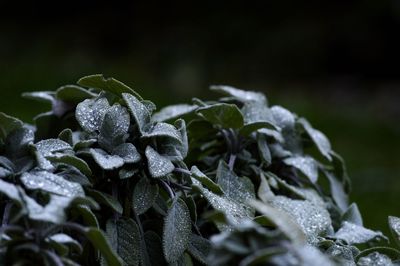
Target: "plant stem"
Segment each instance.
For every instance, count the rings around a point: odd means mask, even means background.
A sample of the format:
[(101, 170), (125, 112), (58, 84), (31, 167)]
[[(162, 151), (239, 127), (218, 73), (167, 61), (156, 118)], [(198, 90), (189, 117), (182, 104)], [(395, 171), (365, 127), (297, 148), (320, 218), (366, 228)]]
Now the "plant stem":
[(236, 159), (236, 155), (234, 154), (230, 154), (229, 162), (228, 165), (230, 170), (233, 170), (235, 161)]
[(176, 168), (175, 167), (174, 172), (177, 172), (185, 174), (190, 176), (191, 174), (191, 172), (189, 170), (181, 168)]
[(171, 199), (174, 199), (175, 197), (175, 193), (171, 188), (165, 181), (161, 180), (160, 179), (160, 183), (169, 195)]
[(13, 203), (9, 201), (9, 202), (6, 203), (4, 210), (2, 222), (2, 226), (7, 225), (9, 221), (9, 217), (11, 208)]

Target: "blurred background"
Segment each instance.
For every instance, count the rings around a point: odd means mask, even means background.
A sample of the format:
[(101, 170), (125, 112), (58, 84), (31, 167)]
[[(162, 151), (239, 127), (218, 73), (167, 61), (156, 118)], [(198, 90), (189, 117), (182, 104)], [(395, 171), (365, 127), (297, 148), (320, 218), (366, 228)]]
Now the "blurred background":
[(400, 191), (400, 78), (398, 64), (400, 60), (400, 2), (395, 0), (379, 1), (307, 1), (307, 4), (296, 1), (219, 1), (191, 3), (187, 1), (174, 5), (169, 2), (134, 1), (105, 3), (92, 0), (80, 1), (72, 0), (49, 3), (12, 1), (0, 1), (0, 110), (31, 122), (34, 115), (47, 109), (36, 103), (20, 98), (20, 92), (36, 90), (53, 90), (62, 85), (74, 83), (83, 75), (101, 73), (121, 80), (161, 107), (168, 104), (190, 101), (191, 97), (216, 98), (207, 90), (210, 84), (228, 84), (240, 88), (265, 91), (271, 104), (279, 104), (306, 118), (329, 137), (335, 150), (345, 158), (353, 184), (352, 200), (358, 203), (367, 226), (388, 233), (387, 215), (400, 215), (398, 202)]

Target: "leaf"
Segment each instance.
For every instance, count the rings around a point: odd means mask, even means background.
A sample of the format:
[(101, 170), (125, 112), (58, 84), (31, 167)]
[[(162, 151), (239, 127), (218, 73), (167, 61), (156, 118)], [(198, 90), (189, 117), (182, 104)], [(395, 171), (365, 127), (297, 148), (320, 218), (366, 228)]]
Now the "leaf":
[(80, 184), (72, 182), (66, 180), (62, 177), (45, 171), (34, 171), (32, 172), (28, 172), (23, 174), (20, 179), (26, 188), (33, 190), (40, 190), (56, 194), (62, 196), (69, 197), (84, 196), (83, 190)]
[(295, 115), (288, 110), (280, 106), (272, 106), (270, 109), (273, 119), (278, 127), (282, 129), (287, 128), (294, 128), (295, 124)]
[(331, 173), (327, 171), (323, 171), (325, 175), (329, 181), (331, 194), (333, 199), (339, 208), (342, 212), (345, 212), (348, 207), (348, 196), (344, 189), (344, 185)]
[(0, 112), (0, 140), (6, 138), (8, 134), (17, 129), (22, 127), (23, 126), (23, 122), (22, 121), (18, 119), (7, 115), (2, 112)]
[(188, 209), (185, 203), (180, 199), (175, 199), (172, 204), (171, 208), (169, 209), (164, 221), (163, 236), (163, 250), (166, 261), (170, 263), (177, 261), (179, 257), (183, 255), (184, 252), (188, 246), (191, 233), (191, 225), (190, 214)]
[(262, 161), (266, 163), (266, 167), (267, 166), (271, 165), (272, 159), (271, 153), (268, 146), (266, 135), (258, 133), (260, 134), (257, 134), (257, 144), (260, 156), (262, 160)]
[(303, 231), (298, 224), (294, 222), (288, 214), (282, 211), (272, 207), (268, 204), (253, 200), (250, 203), (256, 210), (270, 219), (273, 224), (277, 227), (295, 244), (304, 245), (306, 242), (306, 237)]
[(34, 140), (34, 133), (32, 129), (27, 127), (23, 127), (16, 129), (9, 133), (5, 140), (5, 155), (9, 157), (10, 159), (14, 159), (22, 157), (29, 154), (29, 146)]
[(245, 135), (250, 133), (261, 128), (275, 129), (273, 118), (271, 112), (264, 102), (253, 101), (251, 102), (246, 102), (242, 108), (241, 111), (243, 115), (245, 127), (241, 129), (241, 133)]
[(253, 101), (266, 103), (266, 99), (264, 95), (261, 93), (257, 92), (240, 90), (233, 87), (221, 85), (212, 85), (214, 86), (210, 86), (210, 90), (222, 93), (226, 95), (231, 96), (235, 98), (240, 101), (245, 102)]
[(392, 216), (389, 216), (388, 219), (389, 227), (393, 237), (398, 246), (400, 247), (400, 218)]
[(100, 129), (100, 133), (98, 139), (100, 147), (101, 147), (110, 152), (117, 146), (123, 143), (126, 135), (128, 131), (130, 123), (130, 117), (128, 112), (125, 107), (118, 104), (111, 106), (105, 114)]
[(362, 226), (358, 225), (345, 221), (344, 221), (341, 228), (335, 233), (334, 237), (340, 239), (344, 240), (349, 244), (358, 244), (365, 243), (377, 238), (384, 238), (384, 237), (381, 232), (372, 231), (372, 230), (365, 228)]
[(182, 143), (182, 140), (180, 132), (172, 125), (166, 123), (160, 122), (154, 125), (147, 133), (143, 134), (143, 137), (149, 138), (160, 137), (164, 137), (169, 138), (175, 140), (180, 143)]
[(220, 160), (218, 167), (216, 176), (217, 182), (220, 186), (223, 192), (225, 197), (232, 199), (240, 203), (246, 203), (250, 200), (255, 198), (254, 187), (252, 183), (248, 178), (244, 177), (239, 177), (231, 170), (230, 170), (228, 165), (224, 162)]
[(123, 93), (122, 96), (132, 116), (136, 123), (141, 134), (143, 134), (149, 130), (150, 124), (151, 116), (146, 106), (142, 103), (134, 96), (130, 94), (126, 93)]
[(115, 252), (120, 256), (123, 261), (124, 265), (139, 265), (140, 259), (140, 235), (138, 226), (135, 221), (129, 218), (121, 218), (116, 220), (112, 219), (108, 219), (106, 226), (106, 233), (112, 247)]
[(304, 129), (310, 137), (311, 139), (314, 143), (323, 156), (330, 161), (332, 161), (332, 158), (330, 154), (331, 150), (331, 145), (328, 139), (323, 133), (318, 130), (314, 129), (308, 121), (303, 118), (298, 119), (298, 123), (302, 125)]
[(363, 222), (361, 214), (356, 203), (352, 203), (348, 208), (346, 211), (342, 216), (342, 220), (356, 225), (363, 226)]
[(204, 264), (204, 265), (208, 265), (208, 263), (207, 258), (211, 250), (211, 242), (207, 239), (199, 236), (195, 234), (191, 234), (190, 240), (188, 248), (188, 252), (195, 258), (200, 262)]
[(198, 114), (202, 117), (207, 121), (213, 124), (221, 126), (223, 128), (231, 128), (238, 129), (243, 127), (244, 123), (243, 117), (240, 111), (236, 105), (232, 104), (221, 103), (217, 103), (209, 106), (203, 107), (198, 108), (196, 112)]
[(167, 158), (161, 155), (150, 146), (147, 146), (145, 152), (146, 157), (148, 161), (148, 169), (152, 177), (157, 178), (162, 177), (172, 172), (175, 168), (171, 161)]
[(89, 177), (93, 174), (88, 164), (82, 159), (73, 155), (65, 154), (59, 154), (52, 156), (48, 156), (47, 159), (53, 162), (61, 163), (73, 166), (80, 171), (85, 175)]
[[(159, 255), (163, 253), (162, 243), (160, 237), (154, 232), (152, 231), (148, 231), (144, 233), (145, 246), (144, 247), (146, 250), (142, 253), (142, 257), (144, 260), (145, 256), (147, 260), (146, 262), (142, 261), (142, 266), (162, 265), (166, 265), (166, 263), (164, 257)], [(143, 254), (145, 252), (147, 254)]]
[(163, 108), (158, 112), (153, 115), (152, 118), (153, 121), (158, 122), (170, 121), (178, 118), (188, 114), (193, 113), (193, 111), (197, 109), (198, 106), (194, 105), (182, 104), (178, 104), (176, 105), (171, 105)]
[(108, 101), (104, 96), (99, 98), (91, 99), (87, 99), (77, 105), (75, 115), (76, 119), (81, 127), (87, 132), (91, 133), (99, 130), (103, 121), (105, 115), (110, 107)]
[(28, 196), (24, 193), (22, 193), (23, 200), (27, 206), (29, 218), (33, 220), (49, 222), (57, 224), (63, 223), (66, 219), (66, 215), (65, 211), (71, 204), (75, 198), (71, 197), (61, 196), (53, 194), (50, 194), (50, 199), (48, 203), (44, 206), (43, 206), (38, 203), (32, 198)]
[(135, 187), (133, 192), (132, 201), (132, 205), (134, 210), (137, 215), (140, 215), (146, 212), (154, 203), (158, 195), (158, 186), (150, 183), (147, 177), (142, 177), (138, 182)]
[(57, 89), (55, 95), (57, 99), (72, 103), (78, 103), (85, 100), (85, 99), (92, 98), (96, 97), (97, 95), (85, 89), (75, 85), (67, 85), (61, 87)]
[(123, 262), (121, 258), (114, 252), (110, 244), (107, 240), (105, 236), (103, 235), (102, 231), (98, 229), (93, 227), (90, 227), (85, 229), (85, 235), (91, 242), (94, 247), (101, 252), (107, 262), (108, 265), (117, 266), (122, 266)]
[(122, 214), (123, 212), (123, 208), (119, 201), (115, 198), (112, 196), (101, 191), (91, 189), (87, 189), (89, 195), (95, 199), (98, 203), (103, 204), (109, 207), (114, 211), (119, 214)]
[(101, 149), (96, 149), (90, 148), (90, 152), (96, 162), (102, 169), (107, 170), (111, 170), (116, 169), (124, 165), (124, 160), (120, 157), (116, 155), (110, 155)]
[(175, 121), (175, 126), (180, 134), (181, 144), (182, 145), (177, 145), (181, 155), (184, 159), (187, 156), (189, 148), (187, 132), (186, 128), (186, 124), (184, 120), (183, 119), (179, 119)]
[(148, 100), (142, 100), (141, 103), (146, 106), (146, 107), (150, 114), (151, 114), (157, 109), (156, 105), (152, 102)]
[(58, 139), (59, 139), (67, 143), (72, 146), (73, 144), (73, 133), (71, 129), (67, 128), (65, 129), (58, 135)]
[(112, 151), (113, 154), (118, 156), (122, 158), (123, 159), (125, 163), (136, 163), (140, 161), (141, 160), (141, 156), (139, 152), (137, 150), (135, 146), (131, 143), (123, 143), (118, 146)]
[(267, 180), (266, 179), (263, 173), (261, 171), (260, 176), (260, 183), (257, 194), (260, 199), (265, 203), (267, 203), (275, 196), (273, 192), (272, 192)]
[(82, 204), (78, 204), (75, 208), (80, 214), (81, 215), (84, 222), (87, 226), (95, 227), (96, 228), (100, 228), (99, 223), (95, 215), (90, 209), (88, 206)]
[(37, 142), (35, 145), (37, 149), (37, 151), (43, 155), (44, 157), (53, 155), (53, 153), (58, 152), (60, 152), (68, 150), (72, 150), (72, 148), (67, 142), (57, 139), (47, 139)]
[(191, 171), (191, 176), (196, 179), (203, 185), (205, 185), (208, 189), (214, 193), (219, 194), (223, 194), (221, 187), (199, 170), (196, 166), (192, 166)]
[(55, 93), (52, 91), (40, 91), (36, 92), (28, 92), (22, 93), (22, 97), (28, 99), (30, 99), (46, 103), (48, 103), (52, 104), (55, 100), (54, 95), (55, 97)]
[(126, 93), (132, 94), (139, 99), (142, 100), (141, 96), (136, 92), (132, 89), (123, 83), (113, 78), (106, 78), (101, 74), (94, 74), (96, 75), (91, 75), (83, 77), (82, 78), (78, 80), (77, 84), (83, 86), (91, 88), (93, 88), (110, 92), (118, 96), (121, 96), (121, 94)]
[(21, 198), (20, 193), (19, 187), (11, 183), (6, 182), (0, 179), (0, 192), (20, 205), (24, 206), (23, 205), (23, 202)]
[(373, 247), (371, 248), (365, 249), (359, 253), (355, 259), (356, 262), (358, 262), (357, 266), (358, 265), (366, 266), (366, 265), (370, 266), (397, 265), (392, 263), (391, 259), (392, 260), (397, 262), (400, 258), (400, 251), (396, 249), (388, 247)]
[(80, 254), (81, 252), (82, 254), (82, 248), (81, 244), (70, 236), (66, 234), (60, 233), (52, 235), (51, 235), (48, 239), (57, 243), (70, 246), (77, 252)]
[(290, 157), (283, 160), (283, 162), (287, 165), (292, 166), (296, 168), (302, 172), (305, 176), (307, 176), (312, 183), (316, 183), (316, 182), (318, 178), (318, 167), (316, 162), (312, 157), (308, 156), (293, 156), (295, 157)]

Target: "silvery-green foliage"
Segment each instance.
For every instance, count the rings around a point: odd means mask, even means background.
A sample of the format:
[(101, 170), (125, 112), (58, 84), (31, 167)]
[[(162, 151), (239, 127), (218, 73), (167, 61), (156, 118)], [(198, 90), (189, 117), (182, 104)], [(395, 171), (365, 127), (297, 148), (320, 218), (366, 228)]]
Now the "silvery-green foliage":
[[(36, 116), (32, 125), (0, 112), (0, 262), (6, 265), (286, 265), (396, 265), (400, 258), (398, 249), (381, 246), (387, 239), (382, 233), (364, 227), (359, 209), (355, 203), (349, 203), (350, 184), (343, 159), (334, 151), (327, 137), (307, 120), (278, 105), (269, 106), (266, 96), (260, 92), (246, 91), (227, 86), (212, 86), (211, 90), (224, 94), (218, 101), (203, 101), (195, 98), (191, 104), (178, 104), (161, 108), (158, 112), (155, 104), (143, 98), (129, 86), (115, 79), (96, 74), (81, 78), (76, 85), (64, 85), (55, 91), (25, 92), (24, 97), (52, 104), (51, 110)], [(388, 221), (395, 243), (399, 244), (399, 218), (391, 216)]]

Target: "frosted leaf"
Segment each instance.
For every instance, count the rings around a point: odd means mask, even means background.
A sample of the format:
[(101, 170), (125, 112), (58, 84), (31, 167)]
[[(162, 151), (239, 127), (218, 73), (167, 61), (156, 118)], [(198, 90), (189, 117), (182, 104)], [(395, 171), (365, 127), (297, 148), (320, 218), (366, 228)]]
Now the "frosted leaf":
[(58, 243), (60, 243), (58, 244), (68, 245), (72, 247), (79, 253), (83, 252), (82, 251), (82, 247), (81, 244), (70, 236), (66, 234), (60, 233), (52, 235), (47, 239)]
[(192, 112), (197, 109), (197, 106), (193, 105), (183, 104), (176, 104), (178, 105), (173, 105), (162, 108), (161, 110), (153, 115), (152, 118), (153, 121), (158, 122), (166, 121), (175, 119), (184, 115)]
[(178, 141), (178, 142), (182, 143), (182, 140), (180, 132), (176, 129), (173, 125), (161, 122), (160, 123), (156, 123), (149, 131), (148, 133), (143, 134), (143, 137), (166, 137), (171, 138)]
[(113, 150), (113, 154), (116, 155), (117, 155), (123, 159), (125, 163), (136, 163), (140, 161), (141, 157), (141, 156), (134, 145), (131, 143), (124, 143), (118, 146)]
[(316, 248), (313, 246), (307, 245), (302, 246), (297, 248), (297, 253), (300, 258), (301, 263), (297, 264), (300, 265), (304, 265), (327, 266), (335, 266), (336, 264), (331, 261), (327, 256), (322, 253)]
[(207, 121), (215, 125), (217, 125), (223, 128), (231, 128), (238, 129), (242, 128), (244, 124), (243, 115), (235, 104), (219, 103), (210, 105), (198, 108), (196, 112), (198, 115), (202, 117)]
[(190, 242), (188, 248), (189, 253), (195, 258), (199, 261), (202, 262), (206, 266), (208, 262), (207, 258), (211, 250), (211, 244), (210, 240), (207, 239), (199, 236), (195, 234), (191, 234)]
[(400, 247), (400, 218), (392, 216), (390, 216), (388, 217), (389, 225), (390, 229), (395, 240)]
[(302, 118), (297, 121), (304, 127), (304, 128), (307, 133), (315, 144), (318, 149), (324, 157), (330, 161), (332, 160), (332, 158), (330, 154), (331, 150), (331, 145), (327, 137), (321, 132), (320, 131), (313, 128), (308, 121), (303, 118)]
[(151, 184), (147, 178), (146, 177), (142, 177), (136, 185), (133, 192), (132, 201), (133, 208), (136, 214), (140, 215), (144, 213), (152, 206), (156, 199), (158, 195), (158, 186), (154, 184)]
[(295, 124), (295, 117), (293, 113), (292, 113), (288, 110), (280, 106), (272, 106), (270, 109), (274, 120), (276, 124), (279, 128), (293, 128)]
[(84, 192), (81, 185), (77, 183), (69, 181), (60, 176), (44, 171), (34, 171), (36, 172), (24, 173), (21, 177), (21, 181), (25, 186), (26, 188), (34, 190), (40, 190), (68, 197), (84, 196)]
[[(233, 225), (237, 225), (246, 218), (254, 218), (254, 212), (253, 208), (229, 198), (215, 194), (203, 187), (199, 181), (193, 178), (192, 179), (192, 183), (201, 193), (211, 205), (215, 209), (225, 214), (231, 221)], [(222, 230), (231, 229), (225, 225), (219, 225), (219, 228)]]
[(44, 157), (52, 155), (55, 152), (61, 152), (67, 150), (72, 150), (72, 147), (67, 142), (57, 139), (47, 139), (37, 142), (35, 145), (37, 149), (38, 152)]
[(199, 181), (203, 185), (204, 185), (210, 190), (214, 193), (221, 194), (223, 194), (221, 187), (208, 177), (195, 166), (192, 166), (191, 171), (191, 176)]
[(329, 214), (325, 208), (310, 201), (306, 200), (295, 200), (288, 198), (284, 196), (277, 196), (269, 200), (269, 203), (274, 207), (278, 209), (286, 212), (303, 230), (307, 236), (309, 242), (313, 242), (317, 236), (326, 234), (330, 230), (332, 222)]
[(56, 162), (69, 165), (74, 167), (87, 176), (91, 176), (92, 172), (88, 164), (82, 159), (76, 156), (69, 154), (60, 154), (58, 153), (54, 155), (46, 158), (52, 162)]
[(355, 224), (344, 221), (341, 228), (335, 233), (334, 237), (336, 238), (345, 240), (348, 244), (358, 244), (365, 243), (376, 238), (383, 238), (383, 236), (381, 232), (371, 230)]
[(123, 266), (124, 265), (135, 266), (139, 265), (140, 257), (140, 234), (138, 226), (134, 220), (130, 219), (121, 218), (116, 220), (112, 219), (108, 219), (106, 226), (106, 235), (110, 243), (112, 248), (121, 258), (124, 262)]
[(219, 92), (229, 96), (231, 96), (242, 102), (255, 101), (262, 102), (266, 104), (267, 101), (265, 95), (261, 93), (252, 91), (246, 91), (235, 88), (230, 86), (219, 85), (215, 85), (210, 87), (211, 90)]
[(24, 200), (27, 205), (28, 212), (29, 218), (34, 220), (41, 221), (51, 222), (56, 224), (64, 222), (66, 219), (66, 215), (65, 211), (70, 205), (74, 199), (74, 197), (68, 197), (51, 194), (49, 202), (44, 206), (42, 206), (35, 201), (35, 200), (31, 198), (24, 194)]
[(110, 155), (108, 154), (104, 151), (100, 149), (90, 149), (90, 152), (96, 162), (99, 166), (105, 170), (112, 170), (120, 167), (123, 166), (124, 162), (123, 158), (119, 156), (115, 155)]
[(123, 108), (120, 104), (116, 104), (111, 107), (107, 111), (101, 124), (99, 138), (99, 145), (103, 148), (110, 152), (111, 152), (114, 147), (124, 142), (124, 138), (128, 131), (130, 123), (130, 117), (128, 112), (124, 106)]
[(274, 124), (273, 118), (270, 109), (262, 102), (246, 102), (241, 110), (242, 114), (243, 114), (244, 118), (245, 125), (258, 122), (266, 122), (272, 124)]
[(161, 155), (150, 146), (147, 146), (145, 152), (146, 157), (148, 161), (148, 169), (152, 177), (158, 178), (166, 175), (170, 173), (174, 170), (174, 166), (172, 162), (167, 158)]
[(341, 246), (334, 244), (325, 251), (325, 255), (326, 254), (340, 261), (340, 265), (347, 266), (355, 266), (354, 258), (352, 250), (347, 246)]
[(86, 131), (90, 133), (94, 132), (99, 130), (102, 122), (106, 113), (110, 107), (107, 99), (103, 97), (99, 98), (93, 99), (87, 99), (77, 105), (75, 115), (78, 122), (81, 127)]
[(178, 260), (180, 256), (184, 253), (188, 246), (191, 233), (191, 222), (189, 210), (184, 201), (179, 198), (179, 199), (174, 200), (170, 209), (169, 209), (164, 221), (163, 236), (163, 248), (164, 254), (166, 261), (170, 263)]
[(387, 256), (383, 254), (381, 254), (377, 252), (373, 252), (368, 255), (359, 259), (357, 263), (357, 266), (389, 266), (393, 265), (392, 260)]
[(13, 172), (8, 169), (1, 167), (0, 168), (0, 178), (2, 178), (12, 175)]
[(318, 166), (316, 162), (312, 157), (308, 156), (293, 156), (295, 157), (291, 157), (284, 159), (284, 163), (287, 165), (292, 166), (296, 168), (302, 172), (303, 174), (309, 178), (311, 182), (315, 183), (317, 181), (318, 177)]
[(147, 131), (150, 125), (150, 122), (151, 116), (146, 106), (142, 103), (134, 96), (130, 94), (126, 93), (122, 93), (122, 96), (128, 108), (138, 127), (140, 132), (143, 134)]
[(24, 98), (36, 100), (49, 103), (52, 104), (55, 100), (55, 96), (54, 98), (55, 93), (52, 91), (39, 91), (37, 92), (27, 92), (22, 94), (22, 95)]

